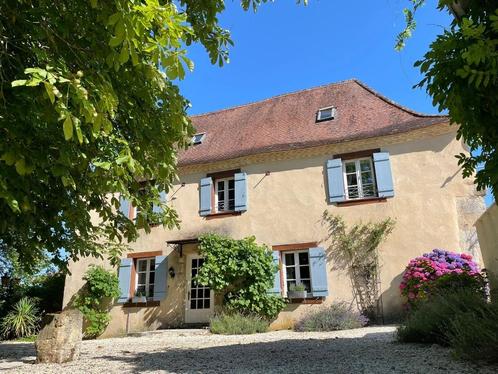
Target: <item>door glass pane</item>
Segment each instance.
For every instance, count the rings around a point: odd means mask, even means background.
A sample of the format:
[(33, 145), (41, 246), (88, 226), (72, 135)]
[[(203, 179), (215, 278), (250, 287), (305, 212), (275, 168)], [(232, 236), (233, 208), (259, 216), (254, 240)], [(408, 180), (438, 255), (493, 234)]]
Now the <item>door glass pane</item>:
[(301, 283), (305, 286), (306, 290), (306, 291), (311, 292), (311, 284), (310, 280), (302, 280)]
[(136, 293), (139, 294), (139, 293), (141, 294), (145, 294), (145, 285), (139, 285), (137, 288)]
[(150, 271), (154, 271), (155, 267), (155, 260), (153, 257), (152, 260), (151, 258), (149, 262), (150, 266), (149, 264), (149, 269)]
[(210, 299), (208, 298), (204, 300), (204, 309), (209, 309), (210, 307)]
[(190, 303), (190, 309), (196, 309), (196, 300), (191, 300)]
[(197, 302), (197, 309), (203, 309), (203, 299), (198, 299)]
[(153, 297), (154, 293), (154, 285), (152, 284), (149, 285), (149, 290), (147, 296), (149, 297)]
[(155, 272), (150, 272), (149, 277), (149, 283), (153, 284), (155, 279)]

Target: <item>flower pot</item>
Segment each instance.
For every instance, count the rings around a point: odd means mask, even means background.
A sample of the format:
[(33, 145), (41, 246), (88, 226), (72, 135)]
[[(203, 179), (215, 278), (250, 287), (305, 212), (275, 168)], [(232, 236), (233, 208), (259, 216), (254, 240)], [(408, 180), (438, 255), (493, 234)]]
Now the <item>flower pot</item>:
[(147, 298), (144, 296), (136, 296), (132, 298), (132, 302), (135, 303), (145, 303), (147, 302)]
[(307, 297), (307, 292), (306, 290), (304, 291), (288, 291), (288, 298), (291, 299), (303, 299)]

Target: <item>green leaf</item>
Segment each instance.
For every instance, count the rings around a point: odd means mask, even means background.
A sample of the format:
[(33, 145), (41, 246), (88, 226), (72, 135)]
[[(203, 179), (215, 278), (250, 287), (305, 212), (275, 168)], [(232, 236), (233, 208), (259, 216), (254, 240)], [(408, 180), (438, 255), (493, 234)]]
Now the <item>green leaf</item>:
[(23, 176), (28, 174), (32, 172), (34, 168), (32, 166), (28, 166), (25, 161), (25, 160), (21, 158), (15, 163), (15, 167), (18, 174)]
[(121, 51), (119, 57), (119, 61), (121, 64), (125, 64), (128, 61), (129, 57), (129, 53), (127, 43), (124, 43), (121, 49)]
[(119, 38), (115, 36), (110, 39), (109, 44), (110, 47), (116, 47), (120, 45), (123, 41), (124, 40), (123, 38)]
[(11, 81), (11, 86), (13, 87), (22, 86), (26, 84), (27, 80), (16, 80), (12, 82)]
[(44, 82), (44, 85), (48, 96), (52, 104), (54, 104), (55, 101), (54, 88), (50, 83), (46, 82)]
[(6, 162), (6, 164), (10, 166), (14, 165), (18, 157), (17, 156), (15, 152), (11, 151), (10, 151), (3, 154), (0, 159)]
[(73, 136), (73, 124), (70, 113), (68, 114), (65, 119), (63, 124), (63, 128), (65, 140), (71, 140)]

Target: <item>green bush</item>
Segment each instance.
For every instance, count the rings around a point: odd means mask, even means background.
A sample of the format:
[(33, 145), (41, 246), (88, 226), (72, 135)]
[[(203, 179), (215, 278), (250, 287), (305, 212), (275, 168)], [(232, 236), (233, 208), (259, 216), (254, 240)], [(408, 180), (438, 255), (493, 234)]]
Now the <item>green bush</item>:
[(452, 348), (456, 356), (462, 359), (477, 361), (485, 361), (493, 363), (498, 363), (498, 303), (489, 303), (474, 312), (468, 312), (456, 315), (452, 320), (447, 333), (449, 344)]
[(474, 292), (466, 290), (455, 292), (449, 292), (445, 294), (438, 294), (431, 296), (431, 298), (418, 303), (416, 308), (411, 311), (402, 325), (398, 328), (397, 332), (398, 340), (405, 342), (428, 343), (437, 343), (441, 345), (449, 345), (449, 341), (447, 333), (453, 318), (457, 315), (468, 312), (474, 313), (481, 309), (485, 306), (485, 300), (479, 295)]
[(40, 319), (39, 313), (34, 300), (26, 297), (23, 297), (15, 304), (13, 308), (2, 320), (0, 326), (0, 333), (2, 337), (7, 339), (12, 338), (20, 338), (34, 335), (38, 331)]
[(354, 311), (345, 303), (336, 303), (305, 315), (295, 324), (294, 329), (297, 331), (330, 331), (350, 329), (359, 328), (364, 326), (368, 323), (368, 319), (359, 313)]
[(210, 331), (215, 334), (234, 335), (261, 333), (266, 332), (268, 329), (269, 324), (267, 320), (255, 315), (245, 315), (238, 313), (222, 313), (210, 319)]
[(224, 308), (232, 313), (240, 313), (244, 315), (257, 315), (267, 319), (275, 318), (285, 305), (283, 297), (268, 294), (268, 290), (272, 288), (277, 267), (274, 263), (271, 252), (266, 246), (256, 244), (254, 236), (238, 240), (215, 234), (204, 234), (199, 239), (199, 251), (204, 257), (204, 263), (196, 278), (199, 284), (209, 287), (222, 297)]
[(83, 278), (86, 282), (85, 286), (81, 293), (77, 296), (74, 305), (83, 313), (85, 320), (85, 329), (84, 334), (85, 338), (95, 338), (102, 334), (110, 321), (109, 311), (113, 298), (120, 296), (119, 283), (118, 278), (116, 274), (106, 270), (100, 266), (91, 266)]
[(438, 294), (418, 304), (416, 309), (412, 310), (403, 324), (398, 328), (397, 335), (399, 341), (415, 343), (435, 343), (450, 347), (458, 358), (477, 361), (498, 362), (498, 305), (496, 301), (490, 303), (480, 294), (471, 289), (465, 289), (456, 291)]

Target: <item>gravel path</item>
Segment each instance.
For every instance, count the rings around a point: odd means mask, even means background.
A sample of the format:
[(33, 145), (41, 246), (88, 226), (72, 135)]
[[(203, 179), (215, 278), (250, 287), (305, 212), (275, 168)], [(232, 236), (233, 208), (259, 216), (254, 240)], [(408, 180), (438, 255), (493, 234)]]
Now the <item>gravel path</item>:
[(299, 333), (288, 331), (279, 331), (262, 334), (239, 336), (227, 336), (211, 335), (207, 330), (169, 330), (128, 337), (88, 341), (83, 342), (80, 359), (76, 362), (59, 365), (34, 365), (34, 348), (32, 343), (0, 343), (0, 372), (21, 373), (119, 373), (146, 372), (177, 373), (212, 373), (219, 372), (242, 373), (303, 373), (314, 372), (339, 373), (498, 373), (498, 367), (482, 367), (452, 360), (448, 350), (437, 346), (400, 344), (393, 341), (394, 327), (385, 326), (324, 333)]

